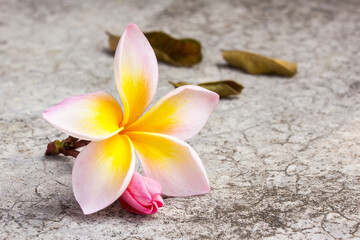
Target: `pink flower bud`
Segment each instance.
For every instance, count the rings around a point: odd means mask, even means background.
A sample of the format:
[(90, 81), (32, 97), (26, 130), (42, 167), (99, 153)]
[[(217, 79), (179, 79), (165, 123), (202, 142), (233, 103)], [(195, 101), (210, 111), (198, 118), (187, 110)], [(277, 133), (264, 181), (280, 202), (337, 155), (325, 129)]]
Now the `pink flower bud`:
[(163, 200), (161, 196), (162, 192), (162, 188), (160, 184), (155, 180), (147, 177), (143, 177), (139, 172), (135, 171), (131, 180), (127, 188), (121, 196), (119, 200), (122, 206), (129, 211), (138, 214), (147, 215), (156, 213), (158, 210), (158, 208), (163, 206)]

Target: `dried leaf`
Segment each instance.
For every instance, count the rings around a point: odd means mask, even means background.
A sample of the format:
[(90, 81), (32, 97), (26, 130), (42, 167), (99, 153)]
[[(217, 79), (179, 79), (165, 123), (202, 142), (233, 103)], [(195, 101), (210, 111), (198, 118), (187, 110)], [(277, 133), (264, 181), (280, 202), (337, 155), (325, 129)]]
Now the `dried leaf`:
[[(160, 60), (176, 66), (185, 67), (190, 67), (198, 63), (202, 60), (201, 47), (201, 43), (193, 39), (175, 39), (165, 33), (161, 32), (147, 32), (149, 33), (144, 33), (153, 48), (158, 60)], [(107, 32), (108, 37), (109, 41), (109, 47), (111, 51), (115, 51), (120, 37)]]
[(291, 77), (297, 72), (297, 63), (289, 62), (273, 58), (262, 56), (254, 53), (236, 50), (223, 50), (222, 53), (223, 57), (231, 66), (240, 68), (247, 72), (251, 74), (275, 74), (284, 76)]
[[(197, 86), (199, 86), (209, 90), (217, 93), (222, 97), (227, 97), (233, 95), (237, 95), (241, 93), (244, 87), (240, 84), (234, 81), (230, 80), (224, 80), (222, 81), (218, 81), (208, 82), (197, 84)], [(194, 85), (186, 82), (177, 82), (177, 83), (169, 81), (173, 86), (178, 87), (186, 85)]]
[(108, 34), (108, 39), (109, 47), (110, 51), (115, 52), (119, 41), (121, 36), (114, 35), (109, 32), (106, 32), (107, 36)]

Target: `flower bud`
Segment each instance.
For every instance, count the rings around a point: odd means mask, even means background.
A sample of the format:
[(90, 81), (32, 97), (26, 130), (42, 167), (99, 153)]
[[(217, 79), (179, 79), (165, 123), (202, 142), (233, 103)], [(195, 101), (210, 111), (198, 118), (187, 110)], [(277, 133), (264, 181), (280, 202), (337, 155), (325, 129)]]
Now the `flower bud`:
[(163, 200), (161, 196), (162, 192), (162, 188), (160, 184), (156, 180), (142, 176), (139, 172), (135, 171), (131, 180), (127, 188), (121, 196), (119, 200), (122, 206), (129, 211), (138, 214), (147, 215), (156, 213), (158, 210), (158, 208), (163, 206)]

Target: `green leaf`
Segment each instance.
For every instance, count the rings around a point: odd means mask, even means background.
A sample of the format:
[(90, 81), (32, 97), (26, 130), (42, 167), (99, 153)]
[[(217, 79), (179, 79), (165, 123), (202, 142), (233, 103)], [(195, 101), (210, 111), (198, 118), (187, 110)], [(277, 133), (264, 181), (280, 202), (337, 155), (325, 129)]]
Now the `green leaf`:
[[(234, 81), (230, 80), (224, 80), (222, 81), (218, 81), (208, 82), (197, 84), (197, 86), (199, 86), (209, 90), (217, 93), (222, 97), (227, 97), (233, 95), (237, 95), (241, 93), (244, 87), (240, 84)], [(173, 86), (178, 87), (186, 85), (195, 85), (185, 82), (177, 82), (177, 83), (169, 81)]]
[(291, 77), (297, 72), (297, 63), (289, 62), (273, 58), (271, 58), (260, 55), (254, 53), (236, 50), (223, 50), (222, 53), (223, 57), (231, 66), (243, 69), (245, 71), (251, 74), (275, 74), (284, 76)]
[[(156, 55), (157, 59), (162, 61), (176, 66), (185, 67), (190, 67), (198, 63), (202, 60), (201, 48), (201, 44), (197, 40), (191, 39), (177, 39), (173, 38), (167, 34), (162, 32), (147, 32), (149, 33), (144, 33), (153, 48)], [(107, 32), (110, 50), (115, 52), (117, 45), (119, 41), (120, 37)]]

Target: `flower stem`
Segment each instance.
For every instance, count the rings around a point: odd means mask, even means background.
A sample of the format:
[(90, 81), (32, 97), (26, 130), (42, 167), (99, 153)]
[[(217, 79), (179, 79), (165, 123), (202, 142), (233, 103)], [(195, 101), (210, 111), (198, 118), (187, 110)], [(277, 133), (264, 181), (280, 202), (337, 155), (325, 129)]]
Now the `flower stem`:
[(63, 140), (56, 140), (52, 142), (51, 142), (47, 145), (47, 149), (45, 153), (45, 155), (57, 155), (62, 154), (66, 156), (71, 156), (76, 158), (77, 156), (80, 152), (75, 149), (77, 149), (85, 146), (90, 143), (90, 141), (82, 140), (80, 140), (71, 136), (69, 136), (69, 137)]

